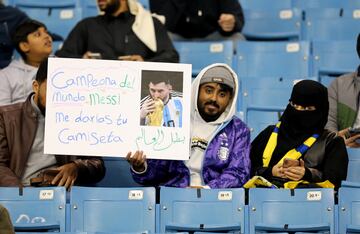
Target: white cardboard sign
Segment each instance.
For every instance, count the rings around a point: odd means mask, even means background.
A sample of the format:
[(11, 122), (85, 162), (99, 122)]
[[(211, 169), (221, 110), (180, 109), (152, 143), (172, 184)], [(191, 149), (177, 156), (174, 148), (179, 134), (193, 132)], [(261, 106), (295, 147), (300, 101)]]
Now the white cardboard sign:
[[(189, 158), (190, 150), (190, 122), (191, 78), (191, 65), (187, 64), (154, 63), (148, 62), (129, 62), (109, 60), (72, 59), (58, 58), (49, 58), (48, 70), (46, 104), (45, 143), (44, 150), (46, 154), (77, 155), (123, 157), (130, 151), (143, 150), (148, 158), (184, 160)], [(170, 95), (174, 101), (176, 93), (178, 101), (170, 107), (171, 101), (164, 104), (163, 112), (176, 113), (172, 120), (165, 121), (165, 115), (161, 126), (148, 126), (140, 122), (140, 102), (147, 97), (151, 97), (149, 87), (152, 77), (166, 77), (171, 88)]]

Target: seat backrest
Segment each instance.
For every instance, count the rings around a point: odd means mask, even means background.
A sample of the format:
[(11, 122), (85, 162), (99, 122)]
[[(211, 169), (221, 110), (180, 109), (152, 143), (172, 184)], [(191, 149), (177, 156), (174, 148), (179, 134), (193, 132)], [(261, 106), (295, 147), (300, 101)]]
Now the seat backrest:
[(233, 51), (233, 42), (229, 40), (224, 41), (201, 41), (197, 42), (189, 41), (175, 41), (174, 45), (179, 54), (181, 63), (185, 63), (192, 64), (192, 75), (195, 76), (199, 73), (201, 69), (213, 63), (225, 63), (232, 67)]
[(236, 53), (236, 67), (237, 73), (240, 79), (243, 77), (259, 77), (263, 76), (268, 77), (294, 77), (298, 79), (304, 79), (310, 76), (309, 62), (310, 52), (310, 46), (309, 42), (255, 42), (241, 41), (237, 43)]
[(304, 40), (308, 40), (313, 41), (313, 40), (324, 41), (332, 40), (336, 41), (341, 40), (352, 40), (356, 39), (359, 32), (360, 24), (360, 17), (356, 18), (350, 17), (346, 17), (349, 13), (339, 18), (312, 19), (311, 24), (307, 24), (305, 28), (304, 26), (303, 34), (301, 38)]
[(181, 231), (186, 232), (194, 232), (198, 231), (205, 232), (226, 232), (231, 231), (243, 233), (245, 228), (244, 221), (244, 189), (240, 188), (232, 189), (198, 189), (161, 187), (160, 190), (160, 233)]
[(107, 158), (103, 158), (106, 170), (106, 173), (104, 177), (100, 182), (96, 183), (97, 188), (98, 187), (137, 187), (141, 186), (141, 185), (135, 182), (132, 177), (129, 164), (124, 158), (106, 157)]
[(318, 8), (341, 8), (343, 0), (293, 0), (293, 7), (299, 8), (299, 9)]
[(255, 139), (259, 134), (263, 130), (268, 126), (271, 125), (275, 125), (279, 120), (284, 110), (283, 108), (275, 107), (276, 108), (268, 107), (260, 107), (256, 108), (252, 108), (246, 109), (246, 113), (245, 114), (247, 119), (246, 123), (250, 130), (251, 137), (251, 141)]
[(339, 203), (338, 201), (339, 207), (339, 216), (338, 214), (339, 220), (339, 233), (360, 233), (360, 188), (340, 187), (339, 192)]
[(102, 232), (145, 233), (155, 233), (155, 188), (150, 187), (144, 188), (101, 188), (79, 187), (74, 186), (71, 190), (70, 194), (71, 216), (71, 231), (76, 232), (80, 231), (91, 232)]
[(319, 77), (319, 81), (325, 85), (327, 85), (335, 78), (343, 74), (355, 71), (359, 63), (359, 59), (356, 50), (356, 43), (355, 39), (350, 41), (314, 41), (312, 45), (313, 51), (312, 59), (313, 69), (313, 75)]
[(251, 108), (265, 106), (277, 107), (284, 108), (288, 104), (291, 92), (293, 87), (299, 80), (286, 77), (266, 77), (262, 76), (260, 77), (243, 77), (242, 80), (243, 103), (244, 107)]
[(348, 155), (349, 159), (346, 181), (360, 183), (360, 149), (354, 148), (347, 148)]
[(299, 40), (301, 35), (301, 27), (302, 15), (300, 10), (291, 8), (287, 9), (273, 9), (268, 9), (256, 10), (250, 9), (244, 9), (244, 16), (246, 22), (242, 31), (247, 40), (252, 40), (263, 41), (267, 40), (276, 41)]
[(304, 232), (304, 231), (313, 233), (317, 231), (326, 231), (333, 234), (334, 232), (334, 190), (332, 189), (317, 188), (311, 189), (297, 189), (293, 190), (287, 189), (254, 188), (249, 190), (249, 216), (250, 234), (253, 234), (259, 232)]
[(278, 10), (291, 9), (292, 7), (292, 0), (272, 0), (270, 5), (267, 0), (239, 0), (241, 7), (245, 10), (249, 9), (252, 10), (273, 10), (277, 9)]
[(36, 231), (56, 231), (65, 232), (65, 219), (66, 211), (65, 213), (66, 199), (66, 191), (64, 187), (24, 188), (20, 191), (19, 188), (0, 187), (0, 203), (9, 211), (12, 222), (17, 233), (23, 232)]
[(50, 32), (55, 33), (61, 36), (65, 40), (70, 31), (71, 31), (78, 21), (80, 21), (82, 17), (82, 13), (79, 1), (75, 0), (53, 1), (33, 0), (14, 0), (14, 5), (25, 12), (26, 12), (29, 17), (37, 20), (45, 24)]

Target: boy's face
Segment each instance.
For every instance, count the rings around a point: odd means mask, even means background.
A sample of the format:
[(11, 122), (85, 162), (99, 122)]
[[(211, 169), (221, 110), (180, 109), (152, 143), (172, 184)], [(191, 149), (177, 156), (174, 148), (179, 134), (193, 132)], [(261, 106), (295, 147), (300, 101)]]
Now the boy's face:
[(27, 42), (20, 42), (23, 43), (22, 51), (23, 50), (29, 59), (30, 56), (33, 59), (37, 59), (41, 60), (47, 57), (51, 54), (52, 50), (52, 39), (45, 28), (40, 26), (37, 30), (31, 33), (27, 36)]

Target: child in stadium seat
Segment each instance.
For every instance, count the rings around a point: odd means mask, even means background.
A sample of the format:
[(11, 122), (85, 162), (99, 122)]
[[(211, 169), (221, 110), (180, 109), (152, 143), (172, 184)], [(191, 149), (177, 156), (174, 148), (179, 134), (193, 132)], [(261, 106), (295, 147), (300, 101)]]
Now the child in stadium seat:
[(18, 52), (21, 56), (21, 59), (12, 61), (8, 66), (0, 71), (0, 105), (5, 105), (24, 101), (32, 91), (32, 83), (35, 77), (35, 75), (41, 62), (51, 54), (52, 50), (52, 38), (48, 33), (46, 27), (43, 23), (33, 20), (29, 20), (18, 26), (13, 35), (13, 42)]
[[(25, 102), (17, 103), (0, 107), (0, 187), (43, 186), (64, 186), (69, 189), (72, 185), (85, 185), (98, 182), (104, 177), (105, 171), (104, 164), (101, 158), (95, 157), (84, 157), (65, 155), (44, 154), (44, 136), (46, 105), (47, 76), (48, 68), (48, 59), (44, 59), (41, 63), (37, 72), (36, 77), (32, 84), (34, 92), (28, 95)], [(35, 179), (36, 184), (31, 183)]]

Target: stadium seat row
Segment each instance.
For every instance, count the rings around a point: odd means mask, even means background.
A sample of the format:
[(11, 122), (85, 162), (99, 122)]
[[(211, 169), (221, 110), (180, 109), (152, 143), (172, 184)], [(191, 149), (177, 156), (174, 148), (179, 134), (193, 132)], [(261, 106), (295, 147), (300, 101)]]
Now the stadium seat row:
[[(250, 40), (327, 40), (331, 38), (339, 40), (349, 40), (355, 38), (360, 27), (360, 0), (350, 0), (344, 1), (334, 0), (332, 5), (330, 0), (328, 8), (324, 3), (310, 4), (310, 1), (304, 1), (317, 8), (307, 8), (306, 5), (302, 5), (302, 1), (277, 1), (271, 2), (262, 0), (254, 1), (247, 0), (241, 3), (244, 9), (245, 25), (242, 33)], [(60, 35), (65, 39), (70, 31), (79, 20), (91, 16), (98, 15), (99, 11), (95, 0), (72, 0), (56, 1), (34, 0), (7, 0), (8, 4), (18, 7), (27, 13), (30, 17), (46, 23), (49, 30)], [(141, 2), (145, 8), (149, 9), (149, 0), (142, 0)]]
[(322, 8), (301, 10), (297, 8), (291, 8), (280, 10), (275, 9), (271, 10), (267, 9), (261, 10), (244, 9), (245, 25), (242, 32), (248, 40), (344, 40), (356, 38), (358, 31), (357, 29), (360, 28), (360, 7), (358, 8), (348, 8), (344, 9), (336, 8)]
[(261, 10), (268, 9), (266, 10), (279, 9), (283, 9), (296, 8), (300, 9), (319, 8), (355, 8), (360, 7), (360, 0), (269, 0), (271, 1), (265, 0), (239, 0), (240, 3), (243, 9), (256, 9)]
[(196, 233), (273, 233), (337, 233), (351, 233), (360, 231), (359, 207), (360, 197), (360, 187), (341, 187), (339, 193), (339, 203), (335, 206), (334, 199), (334, 191), (330, 189), (320, 189), (314, 188), (290, 190), (286, 189), (277, 189), (255, 188), (249, 190), (248, 199), (248, 205), (245, 205), (245, 190), (241, 188), (235, 189), (188, 189), (160, 187), (160, 204), (155, 203), (155, 188), (150, 187), (116, 188), (105, 188), (73, 187), (70, 193), (69, 202), (66, 201), (66, 190), (62, 187), (49, 187), (45, 188), (23, 188), (20, 193), (18, 188), (0, 188), (0, 203), (8, 209), (14, 226), (17, 233), (39, 232), (88, 233), (161, 233), (177, 232)]

